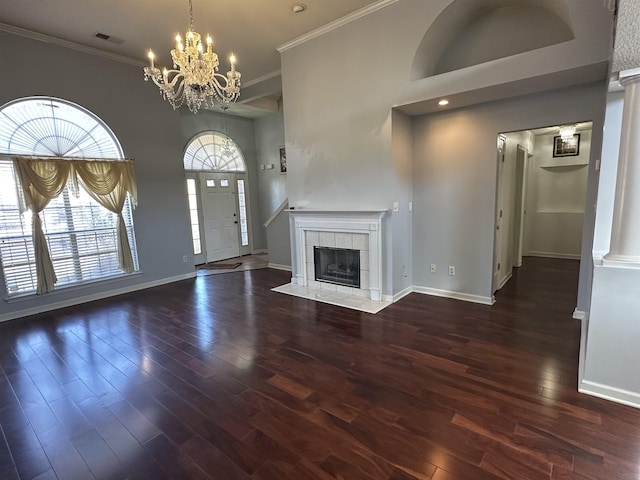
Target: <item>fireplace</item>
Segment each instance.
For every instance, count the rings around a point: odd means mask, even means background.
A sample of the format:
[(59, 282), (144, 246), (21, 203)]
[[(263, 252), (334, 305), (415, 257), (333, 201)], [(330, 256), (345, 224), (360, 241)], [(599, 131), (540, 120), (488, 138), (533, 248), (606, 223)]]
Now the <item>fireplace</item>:
[[(387, 211), (382, 210), (362, 211), (320, 211), (296, 209), (290, 211), (292, 258), (292, 284), (314, 290), (342, 293), (377, 301), (383, 300), (382, 295), (382, 219)], [(359, 253), (355, 256), (359, 263), (358, 274), (358, 285), (344, 282), (345, 278), (340, 278), (338, 282), (336, 277), (351, 277), (353, 260), (342, 260), (343, 270), (333, 268), (334, 272), (329, 274), (331, 278), (317, 279), (316, 269), (315, 247), (323, 247), (338, 250), (354, 250)], [(333, 261), (328, 263), (336, 264), (340, 262)]]
[(325, 282), (357, 288), (360, 288), (360, 251), (351, 249), (314, 246), (314, 268), (316, 281)]

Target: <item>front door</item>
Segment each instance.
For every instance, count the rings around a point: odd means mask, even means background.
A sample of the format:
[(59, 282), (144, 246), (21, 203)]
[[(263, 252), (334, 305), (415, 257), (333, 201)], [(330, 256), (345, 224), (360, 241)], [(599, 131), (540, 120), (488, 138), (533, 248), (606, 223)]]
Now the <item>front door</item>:
[(237, 196), (234, 174), (230, 173), (201, 173), (199, 177), (202, 202), (203, 220), (203, 229), (205, 233), (206, 255), (207, 263), (239, 256)]

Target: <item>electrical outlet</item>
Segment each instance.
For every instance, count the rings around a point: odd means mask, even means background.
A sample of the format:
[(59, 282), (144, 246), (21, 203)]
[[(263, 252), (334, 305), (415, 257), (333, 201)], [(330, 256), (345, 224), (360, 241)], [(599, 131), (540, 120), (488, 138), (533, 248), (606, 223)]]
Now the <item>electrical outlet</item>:
[(455, 266), (449, 266), (448, 273), (449, 275), (453, 276), (457, 275), (456, 274)]
[(393, 202), (393, 212), (395, 213), (399, 212), (399, 202)]
[(184, 255), (183, 258), (183, 262), (186, 263), (188, 262), (188, 255)]
[(437, 272), (437, 268), (436, 264), (430, 264), (430, 273), (435, 273)]

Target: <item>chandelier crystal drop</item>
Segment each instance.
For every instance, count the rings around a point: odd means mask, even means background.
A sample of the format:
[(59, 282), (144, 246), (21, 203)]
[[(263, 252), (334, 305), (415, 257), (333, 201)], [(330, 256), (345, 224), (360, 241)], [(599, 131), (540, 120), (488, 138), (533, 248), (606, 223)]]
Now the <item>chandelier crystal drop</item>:
[(162, 97), (170, 103), (174, 109), (180, 108), (185, 102), (191, 112), (195, 114), (200, 108), (207, 107), (211, 108), (217, 104), (225, 108), (236, 101), (240, 93), (240, 82), (241, 74), (235, 68), (236, 58), (232, 53), (229, 60), (231, 66), (226, 76), (218, 73), (219, 64), (218, 56), (213, 50), (213, 41), (209, 35), (206, 39), (206, 48), (202, 43), (200, 34), (193, 29), (193, 17), (192, 0), (189, 1), (190, 24), (183, 40), (179, 34), (175, 37), (176, 47), (170, 52), (173, 62), (173, 69), (164, 68), (162, 71), (154, 65), (155, 56), (150, 49), (148, 55), (150, 66), (144, 68), (144, 75), (145, 81), (151, 80), (159, 87)]
[(223, 106), (222, 109), (223, 109), (224, 117), (225, 138), (221, 146), (221, 156), (231, 157), (236, 154), (236, 148), (235, 143), (231, 139), (228, 134), (227, 120), (226, 111), (228, 108), (228, 106)]

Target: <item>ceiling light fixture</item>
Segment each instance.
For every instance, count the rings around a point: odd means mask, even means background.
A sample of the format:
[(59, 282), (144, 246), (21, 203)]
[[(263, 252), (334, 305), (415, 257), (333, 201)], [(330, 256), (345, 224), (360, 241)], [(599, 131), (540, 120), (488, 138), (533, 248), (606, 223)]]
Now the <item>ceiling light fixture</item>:
[(443, 106), (445, 106), (449, 104), (449, 101), (446, 99), (441, 99), (438, 103), (438, 105)]
[(559, 130), (560, 137), (561, 137), (563, 142), (568, 143), (572, 143), (574, 140), (574, 136), (576, 132), (576, 127), (574, 126), (562, 126)]
[(174, 69), (164, 68), (162, 71), (154, 65), (155, 54), (149, 49), (148, 56), (151, 66), (143, 68), (145, 81), (151, 80), (159, 87), (162, 97), (172, 105), (173, 109), (178, 109), (185, 101), (190, 111), (196, 114), (201, 107), (212, 107), (217, 103), (224, 108), (235, 102), (240, 95), (240, 82), (241, 74), (235, 68), (236, 58), (232, 53), (229, 59), (231, 67), (225, 76), (217, 72), (219, 64), (218, 55), (212, 51), (213, 41), (211, 37), (207, 35), (206, 44), (206, 52), (200, 36), (193, 28), (193, 17), (192, 0), (189, 0), (189, 10), (190, 20), (189, 27), (185, 35), (184, 44), (180, 35), (176, 36), (176, 48), (170, 51)]
[(307, 7), (303, 4), (297, 4), (292, 7), (292, 12), (296, 14), (299, 13), (301, 13), (305, 11)]

